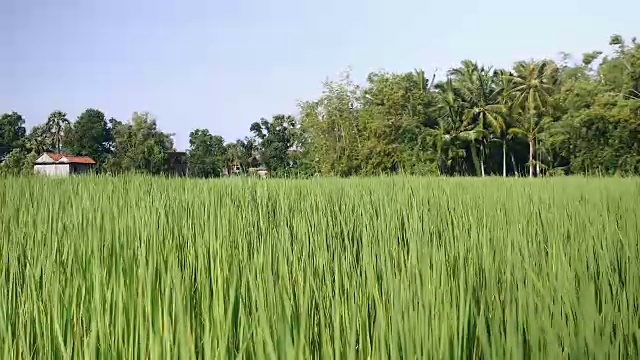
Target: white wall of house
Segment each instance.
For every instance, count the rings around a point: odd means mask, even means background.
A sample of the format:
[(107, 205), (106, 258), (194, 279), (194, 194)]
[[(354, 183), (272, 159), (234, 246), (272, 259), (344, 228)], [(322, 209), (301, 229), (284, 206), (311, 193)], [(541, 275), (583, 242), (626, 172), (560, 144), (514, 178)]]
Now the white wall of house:
[(50, 176), (68, 176), (70, 172), (69, 164), (36, 164), (34, 167), (34, 173), (39, 174)]

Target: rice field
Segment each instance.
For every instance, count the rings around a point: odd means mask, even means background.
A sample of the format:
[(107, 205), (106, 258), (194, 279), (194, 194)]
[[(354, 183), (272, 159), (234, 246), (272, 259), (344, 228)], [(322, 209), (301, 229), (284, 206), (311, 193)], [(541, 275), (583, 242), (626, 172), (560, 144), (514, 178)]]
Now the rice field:
[(640, 337), (640, 180), (568, 178), (548, 179), (483, 179), (399, 178), (290, 180), (197, 180), (136, 177), (108, 178), (77, 178), (63, 179), (23, 178), (0, 179), (0, 354), (1, 358), (238, 359), (535, 359), (638, 358)]

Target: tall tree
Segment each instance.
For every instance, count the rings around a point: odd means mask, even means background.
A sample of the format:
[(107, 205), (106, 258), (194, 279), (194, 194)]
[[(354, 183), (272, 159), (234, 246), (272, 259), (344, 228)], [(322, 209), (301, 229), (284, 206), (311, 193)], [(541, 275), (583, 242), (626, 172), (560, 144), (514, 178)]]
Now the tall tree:
[(226, 162), (227, 150), (224, 143), (224, 139), (220, 136), (210, 134), (209, 130), (205, 129), (196, 129), (191, 132), (189, 137), (190, 147), (188, 153), (189, 175), (197, 177), (220, 177), (222, 169), (226, 167)]
[[(462, 134), (473, 142), (478, 142), (480, 149), (480, 165), (481, 175), (485, 177), (485, 169), (484, 160), (486, 156), (485, 151), (488, 142), (494, 137), (500, 139), (504, 137), (505, 131), (505, 122), (503, 117), (505, 109), (504, 105), (499, 103), (499, 91), (494, 83), (495, 77), (492, 69), (467, 60), (463, 62), (461, 67), (452, 69), (450, 73), (459, 88), (460, 100), (465, 108), (463, 117), (466, 130)], [(503, 172), (506, 177), (506, 153), (503, 153)]]
[(125, 172), (134, 171), (155, 174), (161, 174), (167, 170), (167, 152), (175, 150), (173, 148), (172, 134), (164, 133), (158, 129), (156, 120), (147, 112), (135, 112), (130, 122), (124, 123), (116, 120), (112, 120), (111, 126), (113, 137), (113, 154), (104, 167), (110, 172)]
[(249, 137), (245, 137), (244, 139), (235, 141), (237, 145), (240, 149), (240, 158), (241, 166), (245, 169), (254, 168), (260, 166), (259, 153), (259, 149), (255, 139)]
[(48, 130), (46, 124), (43, 124), (34, 126), (26, 137), (25, 142), (26, 147), (33, 153), (40, 155), (44, 152), (48, 151), (52, 151), (55, 147), (52, 140), (51, 134)]
[(112, 135), (106, 119), (104, 113), (96, 109), (86, 109), (78, 118), (74, 123), (67, 127), (63, 142), (65, 149), (73, 154), (90, 156), (100, 164), (104, 163), (107, 159), (111, 151), (112, 141)]
[[(521, 117), (522, 112), (514, 103), (512, 74), (505, 70), (497, 70), (494, 74), (496, 85), (496, 101), (502, 106), (501, 111), (502, 128), (499, 134), (502, 145), (502, 167), (503, 177), (507, 177), (507, 158), (509, 151), (509, 143), (521, 135), (521, 131), (518, 127)], [(511, 153), (511, 160), (513, 164), (513, 170), (517, 175), (518, 171), (514, 156)]]
[(365, 141), (364, 121), (362, 121), (360, 112), (362, 107), (360, 87), (353, 82), (348, 71), (342, 74), (340, 79), (336, 81), (326, 80), (323, 84), (323, 92), (319, 99), (300, 103), (300, 126), (303, 133), (300, 139), (304, 144), (307, 157), (306, 161), (312, 173), (331, 175), (347, 176), (357, 174), (362, 171), (364, 161), (363, 156)]
[(50, 114), (48, 118), (46, 123), (46, 127), (50, 134), (56, 150), (58, 153), (62, 152), (62, 143), (65, 129), (70, 123), (66, 116), (68, 116), (64, 112), (57, 110)]
[(263, 118), (258, 122), (251, 124), (250, 129), (259, 141), (260, 155), (260, 160), (272, 173), (285, 172), (293, 166), (291, 159), (288, 151), (296, 145), (297, 127), (296, 119), (292, 116), (279, 114), (274, 116), (271, 121)]
[(0, 162), (14, 149), (21, 149), (24, 147), (24, 143), (26, 132), (24, 125), (25, 122), (23, 117), (18, 112), (14, 112), (10, 113), (7, 113), (0, 115)]
[(557, 68), (555, 64), (549, 61), (530, 61), (516, 63), (514, 70), (514, 75), (509, 77), (513, 82), (514, 103), (526, 113), (527, 117), (527, 122), (523, 124), (521, 133), (527, 136), (529, 143), (529, 174), (532, 178), (534, 174), (534, 155), (536, 138), (541, 129), (547, 122), (544, 117), (545, 111), (550, 104), (554, 89), (557, 72)]
[(396, 74), (382, 71), (369, 74), (367, 78), (367, 86), (361, 90), (359, 121), (364, 136), (357, 136), (362, 144), (361, 159), (366, 172), (372, 174), (378, 173), (403, 172), (431, 173), (436, 171), (436, 162), (431, 154), (425, 154), (426, 147), (415, 145), (428, 125), (435, 123), (428, 110), (432, 99), (429, 95), (429, 83), (423, 70)]
[(437, 125), (429, 127), (425, 134), (432, 139), (432, 143), (435, 144), (440, 174), (451, 174), (459, 172), (463, 169), (466, 156), (466, 150), (462, 144), (463, 139), (460, 135), (464, 130), (464, 109), (458, 98), (457, 90), (452, 80), (449, 76), (446, 81), (434, 85), (437, 92), (437, 100), (435, 108), (437, 116)]

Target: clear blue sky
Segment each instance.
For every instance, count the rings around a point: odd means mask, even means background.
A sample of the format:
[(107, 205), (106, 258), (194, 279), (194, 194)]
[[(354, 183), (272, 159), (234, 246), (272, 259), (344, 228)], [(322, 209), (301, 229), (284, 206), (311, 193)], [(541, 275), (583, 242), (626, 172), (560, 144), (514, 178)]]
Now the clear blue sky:
[(381, 0), (228, 0), (0, 0), (0, 112), (16, 110), (26, 117), (28, 126), (43, 122), (53, 109), (64, 110), (72, 121), (87, 107), (95, 107), (120, 120), (129, 119), (132, 111), (149, 111), (156, 116), (161, 130), (176, 133), (175, 140), (178, 149), (188, 148), (188, 133), (195, 128), (204, 127), (230, 141), (247, 135), (249, 123), (276, 113), (296, 113), (296, 100), (315, 98), (320, 93), (322, 81), (327, 77), (334, 78), (350, 65), (356, 80), (363, 81), (367, 73), (374, 70), (410, 71), (419, 66), (431, 74), (437, 68), (445, 70), (466, 57), (497, 66), (509, 66), (514, 60), (556, 56), (561, 50), (576, 54), (597, 49), (607, 50), (608, 37), (614, 32), (629, 37), (640, 34), (640, 0), (538, 0), (533, 3), (498, 0), (473, 1)]

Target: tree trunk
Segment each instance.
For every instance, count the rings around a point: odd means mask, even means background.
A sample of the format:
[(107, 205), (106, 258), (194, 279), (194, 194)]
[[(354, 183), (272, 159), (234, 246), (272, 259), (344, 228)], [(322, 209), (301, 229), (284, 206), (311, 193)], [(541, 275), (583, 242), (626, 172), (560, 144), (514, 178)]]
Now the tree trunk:
[(437, 158), (437, 159), (439, 174), (441, 177), (443, 174), (443, 170), (442, 151), (442, 140), (441, 137), (438, 141), (438, 146), (437, 153), (438, 151)]
[(540, 175), (540, 153), (539, 148), (537, 145), (537, 140), (536, 143), (536, 148), (537, 152), (536, 161), (536, 176), (539, 177)]
[(503, 143), (503, 177), (507, 177), (507, 154), (507, 149), (506, 140), (504, 140)]
[(470, 146), (471, 148), (472, 158), (474, 165), (475, 171), (475, 175), (482, 174), (483, 170), (480, 169), (481, 167), (479, 159), (478, 160), (477, 150), (475, 147), (475, 143), (471, 142)]
[(529, 173), (530, 177), (533, 177), (534, 169), (534, 140), (533, 136), (529, 136)]
[(519, 169), (517, 167), (513, 153), (510, 155), (514, 171), (515, 176), (518, 177), (519, 177)]
[(482, 177), (486, 177), (485, 176), (484, 161), (482, 155), (480, 158), (481, 175)]

